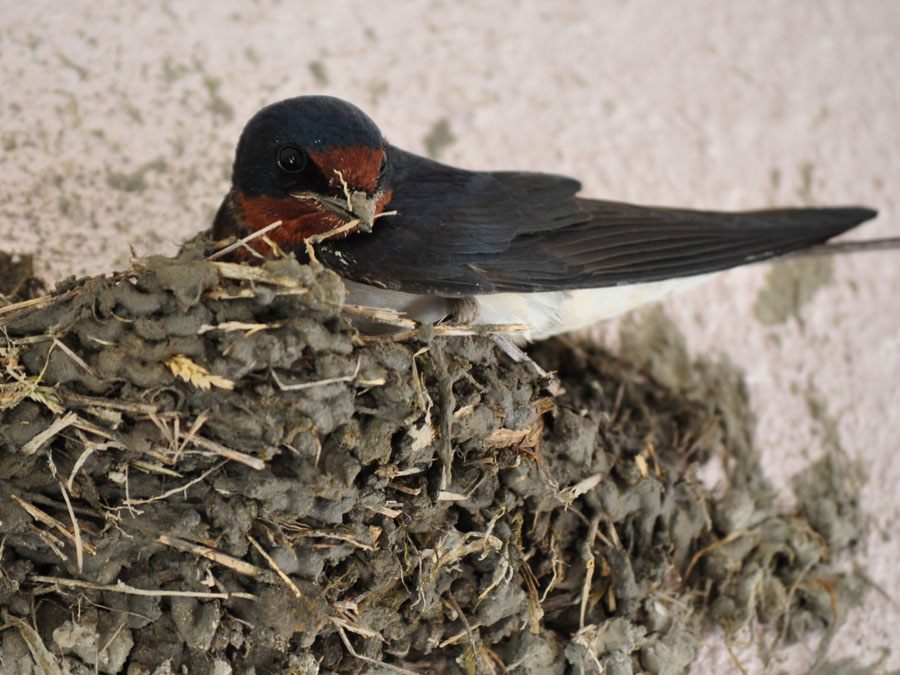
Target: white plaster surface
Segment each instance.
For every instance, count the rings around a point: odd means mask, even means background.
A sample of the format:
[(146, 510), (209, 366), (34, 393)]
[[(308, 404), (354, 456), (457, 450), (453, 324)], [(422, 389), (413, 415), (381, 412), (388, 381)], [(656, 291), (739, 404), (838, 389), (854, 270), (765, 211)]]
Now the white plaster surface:
[[(181, 241), (206, 226), (226, 189), (234, 145), (245, 120), (263, 104), (302, 93), (327, 93), (347, 98), (367, 110), (394, 144), (424, 153), (426, 134), (443, 118), (457, 140), (444, 149), (440, 159), (472, 168), (545, 170), (577, 176), (589, 196), (703, 208), (748, 208), (779, 205), (860, 203), (880, 208), (881, 216), (848, 237), (900, 236), (900, 2), (889, 0), (761, 0), (486, 2), (199, 1), (122, 3), (0, 0), (0, 248), (38, 254), (39, 272), (53, 280), (72, 274), (97, 273), (127, 266), (129, 244), (140, 254), (174, 252)], [(666, 304), (698, 354), (723, 352), (745, 369), (759, 422), (757, 438), (776, 484), (784, 485), (820, 451), (822, 432), (806, 410), (811, 390), (824, 397), (849, 454), (870, 466), (865, 504), (875, 523), (857, 556), (890, 600), (872, 590), (836, 639), (832, 655), (874, 662), (889, 648), (883, 667), (900, 669), (900, 564), (898, 485), (900, 481), (900, 252), (848, 256), (835, 262), (834, 281), (803, 308), (799, 319), (773, 329), (754, 318), (753, 305), (766, 273), (765, 266), (736, 270)], [(735, 672), (718, 635), (710, 635), (695, 673)], [(782, 666), (787, 672), (806, 672), (810, 650), (790, 649)], [(739, 655), (749, 673), (761, 670), (750, 649)]]

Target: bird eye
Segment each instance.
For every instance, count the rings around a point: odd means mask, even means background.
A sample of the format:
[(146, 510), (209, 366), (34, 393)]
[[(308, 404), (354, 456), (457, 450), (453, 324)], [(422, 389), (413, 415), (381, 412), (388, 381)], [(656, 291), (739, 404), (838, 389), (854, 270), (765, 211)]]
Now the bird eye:
[(305, 168), (307, 160), (306, 154), (294, 145), (287, 145), (278, 150), (277, 161), (280, 168), (287, 173), (296, 173), (301, 171)]

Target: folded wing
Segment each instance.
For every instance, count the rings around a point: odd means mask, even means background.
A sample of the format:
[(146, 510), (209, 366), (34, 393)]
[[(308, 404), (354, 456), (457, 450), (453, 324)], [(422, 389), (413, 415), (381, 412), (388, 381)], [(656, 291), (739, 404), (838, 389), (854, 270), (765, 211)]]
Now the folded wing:
[(472, 172), (445, 166), (393, 148), (393, 197), (388, 207), (398, 214), (378, 219), (374, 232), (320, 244), (321, 258), (344, 276), (361, 282), (408, 292), (455, 297), (494, 292), (536, 292), (623, 285), (704, 274), (808, 248), (821, 243), (875, 216), (874, 210), (858, 207), (783, 209), (733, 213), (647, 207), (575, 197), (581, 185), (570, 177), (518, 172)]

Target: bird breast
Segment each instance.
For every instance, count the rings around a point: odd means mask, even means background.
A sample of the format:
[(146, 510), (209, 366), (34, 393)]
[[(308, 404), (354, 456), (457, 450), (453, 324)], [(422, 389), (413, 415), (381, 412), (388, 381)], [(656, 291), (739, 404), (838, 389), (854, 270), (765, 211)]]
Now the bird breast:
[[(532, 328), (522, 337), (526, 340), (537, 340), (588, 326), (598, 321), (607, 319), (697, 285), (712, 275), (707, 274), (646, 283), (598, 288), (528, 293), (494, 293), (475, 296), (479, 311), (473, 324), (527, 324)], [(351, 304), (392, 309), (422, 323), (436, 323), (450, 314), (449, 299), (378, 288), (365, 284), (344, 280), (348, 293), (347, 302)]]

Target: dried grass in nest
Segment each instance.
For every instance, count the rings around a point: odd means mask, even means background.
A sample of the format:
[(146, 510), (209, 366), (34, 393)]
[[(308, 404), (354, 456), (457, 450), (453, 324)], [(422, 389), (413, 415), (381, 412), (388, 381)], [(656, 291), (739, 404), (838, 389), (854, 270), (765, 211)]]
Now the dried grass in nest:
[[(832, 466), (833, 491), (806, 489), (811, 502), (829, 501), (842, 515), (840, 537), (776, 509), (753, 456), (740, 381), (724, 369), (691, 365), (678, 343), (643, 348), (684, 369), (682, 384), (664, 385), (647, 370), (589, 347), (554, 340), (531, 351), (537, 362), (557, 372), (557, 395), (546, 390), (547, 380), (498, 351), (483, 328), (440, 327), (422, 331), (399, 316), (343, 305), (343, 286), (333, 273), (286, 258), (254, 267), (207, 260), (210, 250), (198, 240), (176, 259), (142, 259), (127, 273), (66, 283), (53, 294), (0, 306), (0, 598), (4, 658), (53, 673), (88, 666), (103, 672), (152, 672), (165, 665), (204, 673), (226, 664), (239, 672), (359, 672), (369, 666), (392, 672), (629, 672), (686, 670), (696, 654), (704, 615), (727, 626), (731, 639), (756, 620), (779, 622), (778, 641), (816, 627), (834, 630), (847, 606), (851, 579), (822, 572), (833, 548), (846, 547), (863, 524), (842, 467)], [(716, 498), (694, 480), (694, 469), (716, 452), (732, 453), (732, 488)], [(360, 338), (346, 316), (374, 318), (407, 330), (398, 337)], [(652, 335), (673, 335), (657, 325)]]

